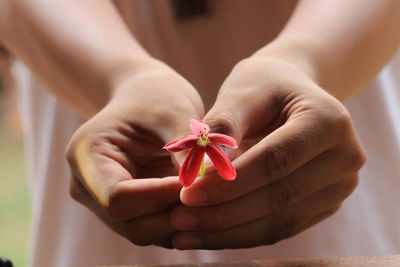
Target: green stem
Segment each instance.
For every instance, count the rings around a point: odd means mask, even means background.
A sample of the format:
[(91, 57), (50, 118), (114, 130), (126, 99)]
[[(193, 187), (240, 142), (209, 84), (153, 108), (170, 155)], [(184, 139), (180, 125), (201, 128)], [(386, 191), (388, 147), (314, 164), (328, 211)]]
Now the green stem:
[(206, 172), (205, 161), (205, 156), (202, 161), (202, 163), (200, 169), (200, 175), (201, 177), (205, 176)]

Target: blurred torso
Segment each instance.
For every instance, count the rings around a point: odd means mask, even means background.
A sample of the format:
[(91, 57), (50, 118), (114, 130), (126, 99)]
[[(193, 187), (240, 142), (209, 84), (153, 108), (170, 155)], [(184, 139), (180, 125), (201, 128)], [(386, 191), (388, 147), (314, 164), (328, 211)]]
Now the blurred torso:
[[(39, 83), (25, 67), (16, 68), (17, 84), (26, 130), (28, 157), (32, 190), (33, 213), (31, 266), (80, 266), (130, 264), (172, 264), (188, 262), (243, 261), (266, 258), (313, 257), (327, 257), (390, 254), (398, 253), (400, 245), (400, 235), (398, 229), (400, 218), (397, 205), (392, 204), (399, 202), (400, 174), (399, 164), (400, 152), (400, 96), (399, 92), (400, 84), (400, 53), (367, 89), (349, 104), (350, 111), (370, 159), (362, 170), (362, 183), (335, 215), (315, 226), (291, 238), (274, 245), (242, 250), (204, 251), (188, 251), (168, 250), (156, 247), (138, 247), (112, 232), (90, 211), (70, 198), (68, 192), (70, 172), (63, 153), (71, 136), (82, 122), (81, 118), (71, 110), (64, 106)], [(170, 65), (191, 82), (200, 91), (207, 109), (212, 104), (219, 87), (235, 64), (272, 40), (279, 32), (292, 12), (295, 2), (291, 0), (219, 0), (207, 1), (209, 13), (178, 19), (175, 15), (170, 0), (114, 0), (134, 35), (151, 54)]]
[(199, 14), (179, 16), (179, 5), (174, 5), (177, 1), (169, 0), (145, 1), (115, 0), (116, 5), (134, 35), (150, 54), (171, 66), (192, 83), (200, 93), (202, 97), (207, 111), (212, 104), (220, 86), (234, 65), (242, 59), (249, 56), (257, 50), (274, 39), (284, 26), (291, 14), (297, 1), (296, 0), (284, 1), (258, 0), (245, 1), (237, 0), (198, 1), (194, 0), (182, 0), (188, 2), (203, 2), (205, 7), (206, 11)]

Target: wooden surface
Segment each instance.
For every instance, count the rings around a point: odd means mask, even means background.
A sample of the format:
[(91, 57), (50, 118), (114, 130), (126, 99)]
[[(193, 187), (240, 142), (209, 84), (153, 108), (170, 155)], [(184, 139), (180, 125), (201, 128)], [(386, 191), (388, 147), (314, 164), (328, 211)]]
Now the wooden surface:
[(129, 267), (145, 267), (143, 266), (152, 267), (159, 267), (163, 266), (174, 267), (234, 267), (242, 266), (259, 267), (321, 267), (355, 266), (359, 267), (400, 267), (400, 255), (391, 255), (389, 256), (379, 256), (361, 257), (343, 258), (321, 259), (302, 259), (280, 260), (258, 260), (250, 262), (234, 262), (214, 263), (192, 264), (164, 265), (129, 265)]

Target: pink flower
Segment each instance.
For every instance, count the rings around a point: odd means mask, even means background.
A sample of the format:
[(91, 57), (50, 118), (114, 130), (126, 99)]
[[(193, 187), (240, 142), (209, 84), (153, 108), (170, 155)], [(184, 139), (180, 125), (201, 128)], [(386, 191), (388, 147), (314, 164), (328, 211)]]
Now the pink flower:
[(237, 143), (235, 139), (226, 135), (215, 133), (209, 133), (209, 126), (201, 121), (190, 119), (190, 127), (194, 135), (189, 135), (176, 140), (165, 145), (163, 148), (170, 152), (177, 152), (186, 149), (190, 149), (179, 171), (179, 176), (181, 184), (186, 187), (192, 184), (199, 174), (199, 170), (202, 177), (205, 173), (204, 156), (205, 152), (213, 163), (221, 177), (226, 180), (231, 181), (236, 178), (236, 171), (229, 159), (217, 145), (232, 147), (233, 148), (237, 148)]

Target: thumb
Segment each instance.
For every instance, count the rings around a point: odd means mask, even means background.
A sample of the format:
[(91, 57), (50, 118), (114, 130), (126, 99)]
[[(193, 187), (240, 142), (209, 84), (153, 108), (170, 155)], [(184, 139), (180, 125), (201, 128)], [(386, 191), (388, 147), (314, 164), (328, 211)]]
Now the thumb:
[[(199, 120), (199, 116), (192, 116), (195, 118), (188, 117), (182, 118), (178, 120), (176, 120), (171, 128), (169, 128), (169, 131), (162, 134), (162, 138), (165, 146), (167, 144), (175, 141), (191, 135), (192, 135), (192, 132), (190, 128), (190, 119), (194, 119)], [(170, 154), (171, 160), (177, 170), (179, 170), (185, 159), (187, 154), (190, 151), (187, 149), (182, 149), (184, 150), (171, 152)]]
[[(238, 88), (234, 86), (225, 85), (221, 88), (222, 92), (218, 97), (214, 105), (204, 117), (204, 122), (209, 125), (211, 131), (228, 135), (236, 139), (238, 146), (243, 148), (248, 145), (252, 139), (257, 139), (270, 133), (279, 123), (279, 116), (281, 108), (280, 101), (276, 101), (270, 94), (260, 94), (252, 90), (247, 90), (247, 88)], [(243, 143), (246, 137), (246, 144)]]
[[(242, 142), (243, 138), (246, 134), (248, 127), (248, 123), (245, 118), (246, 114), (245, 109), (238, 107), (236, 101), (231, 101), (228, 96), (226, 97), (222, 96), (216, 101), (214, 105), (205, 116), (203, 120), (206, 124), (210, 126), (210, 132), (224, 134), (233, 137), (237, 141), (238, 147)], [(236, 157), (237, 149), (223, 147), (224, 152), (225, 152), (231, 160)]]

